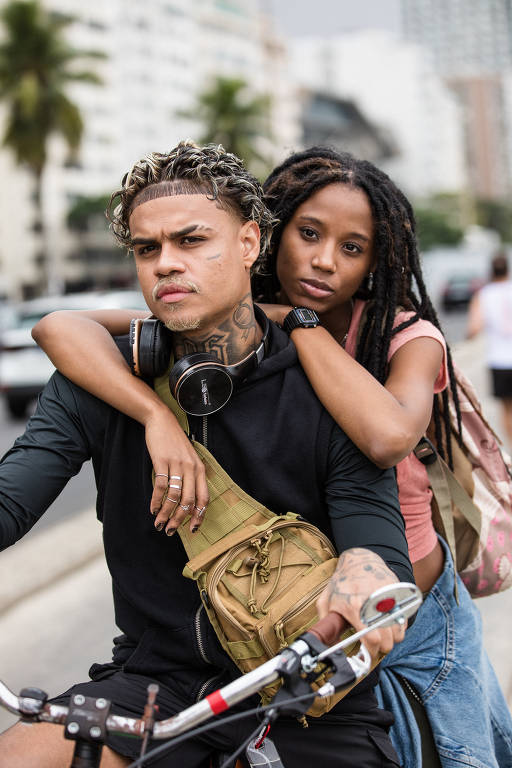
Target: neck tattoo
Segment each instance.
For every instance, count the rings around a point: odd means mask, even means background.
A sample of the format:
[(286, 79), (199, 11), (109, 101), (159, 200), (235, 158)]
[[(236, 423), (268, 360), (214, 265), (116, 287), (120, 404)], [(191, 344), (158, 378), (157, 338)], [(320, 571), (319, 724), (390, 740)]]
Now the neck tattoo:
[(234, 309), (231, 318), (205, 333), (204, 335), (196, 332), (193, 337), (186, 336), (186, 332), (174, 334), (174, 352), (177, 359), (189, 354), (203, 352), (213, 354), (223, 363), (227, 365), (236, 363), (245, 357), (257, 346), (261, 335), (261, 331), (255, 320), (250, 294), (246, 295), (237, 305)]

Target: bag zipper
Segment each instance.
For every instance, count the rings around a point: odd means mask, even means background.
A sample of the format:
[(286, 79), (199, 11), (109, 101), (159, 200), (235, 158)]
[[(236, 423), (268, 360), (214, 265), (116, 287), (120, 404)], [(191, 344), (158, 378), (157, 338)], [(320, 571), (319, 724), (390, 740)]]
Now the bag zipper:
[[(202, 603), (201, 604), (196, 612), (194, 621), (197, 644), (200, 656), (205, 663), (211, 664), (211, 662), (206, 654), (201, 634), (201, 611), (205, 609)], [(222, 672), (208, 678), (201, 686), (196, 697), (196, 702), (201, 700), (204, 696), (207, 689), (216, 679), (222, 676)]]
[(196, 612), (195, 617), (195, 628), (197, 644), (200, 656), (205, 663), (210, 664), (212, 663), (207, 656), (204, 647), (203, 641), (201, 635), (201, 629), (200, 625), (201, 615), (200, 617), (201, 611), (205, 609), (202, 603), (201, 603)]
[[(218, 600), (214, 597), (215, 591), (212, 587), (218, 582), (218, 575), (224, 571), (227, 564), (234, 559), (239, 552), (247, 548), (247, 541), (240, 543), (236, 548), (230, 550), (220, 561), (211, 573), (208, 583), (208, 596), (215, 611), (220, 613), (226, 621), (236, 628), (246, 640), (251, 640), (251, 635), (225, 608), (221, 600)], [(272, 533), (280, 529), (293, 526), (297, 526), (297, 521), (293, 520), (286, 520), (284, 521), (276, 521), (276, 523), (264, 531), (261, 535)], [(312, 529), (327, 546), (331, 550), (333, 557), (336, 556), (332, 544), (327, 537), (312, 524), (301, 522), (301, 527)], [(259, 537), (252, 536), (253, 540)]]
[[(307, 594), (274, 625), (274, 630), (279, 640), (279, 630), (283, 636), (282, 630), (286, 622), (302, 611), (304, 607), (313, 601), (324, 589), (331, 577), (329, 577), (315, 587), (316, 588)], [(265, 637), (263, 633), (259, 633), (261, 643), (271, 658), (274, 654), (276, 652), (267, 645)]]

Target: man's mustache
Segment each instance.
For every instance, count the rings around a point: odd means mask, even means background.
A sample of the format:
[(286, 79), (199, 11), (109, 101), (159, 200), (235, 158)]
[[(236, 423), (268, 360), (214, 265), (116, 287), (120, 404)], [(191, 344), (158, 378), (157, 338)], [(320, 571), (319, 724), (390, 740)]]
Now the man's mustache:
[(200, 293), (199, 287), (194, 283), (190, 281), (177, 278), (170, 279), (165, 279), (159, 280), (157, 284), (154, 287), (152, 293), (153, 300), (158, 300), (158, 293), (164, 288), (169, 287), (184, 288), (190, 292)]

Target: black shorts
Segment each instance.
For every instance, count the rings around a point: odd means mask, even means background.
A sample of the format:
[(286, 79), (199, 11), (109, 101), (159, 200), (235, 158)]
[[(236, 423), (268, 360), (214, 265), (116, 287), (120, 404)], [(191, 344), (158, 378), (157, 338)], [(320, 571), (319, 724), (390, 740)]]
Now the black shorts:
[(501, 369), (491, 368), (492, 383), (493, 389), (493, 395), (498, 398), (507, 399), (512, 399), (512, 369)]
[[(354, 697), (355, 711), (360, 709), (363, 714), (337, 715), (328, 714), (320, 718), (308, 718), (309, 728), (304, 728), (295, 718), (281, 717), (271, 728), (270, 736), (278, 750), (285, 768), (302, 768), (316, 765), (326, 768), (395, 768), (400, 764), (386, 731), (393, 722), (392, 714), (378, 708), (374, 693), (365, 692), (358, 703)], [(221, 753), (229, 756), (258, 725), (255, 715), (232, 723), (224, 723), (221, 715), (217, 719), (218, 727), (183, 742), (145, 764), (154, 768), (209, 768), (211, 756)], [(80, 693), (94, 698), (103, 697), (112, 702), (112, 713), (140, 718), (146, 700), (148, 683), (156, 681), (141, 675), (116, 671), (106, 678), (73, 686), (66, 693), (54, 698), (51, 702), (66, 705), (71, 694)], [(157, 719), (166, 719), (190, 705), (168, 687), (161, 684), (157, 701), (159, 708)], [(139, 755), (141, 741), (125, 736), (110, 736), (107, 744), (121, 755), (134, 759)], [(165, 743), (159, 740), (150, 742), (149, 749)], [(240, 705), (229, 712), (240, 711), (244, 705)]]

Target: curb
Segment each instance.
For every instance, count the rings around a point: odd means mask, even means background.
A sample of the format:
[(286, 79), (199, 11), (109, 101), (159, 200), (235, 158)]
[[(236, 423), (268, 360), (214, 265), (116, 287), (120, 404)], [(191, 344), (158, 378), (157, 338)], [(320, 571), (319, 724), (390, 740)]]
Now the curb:
[(96, 517), (95, 509), (91, 508), (75, 514), (70, 519), (66, 519), (44, 529), (38, 534), (27, 539), (23, 539), (0, 554), (0, 616), (24, 599), (42, 590), (88, 564), (96, 558), (103, 555), (102, 528)]

